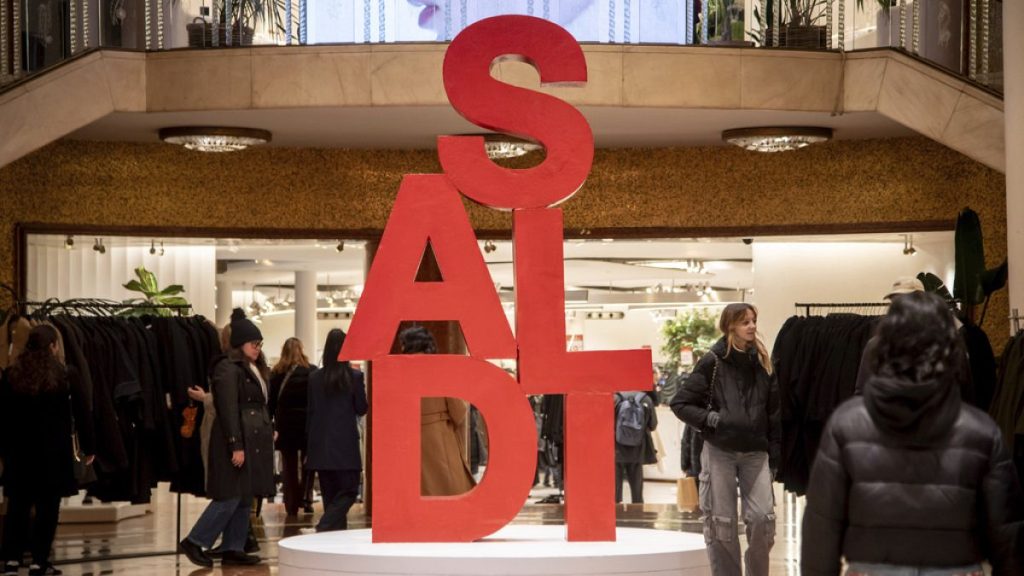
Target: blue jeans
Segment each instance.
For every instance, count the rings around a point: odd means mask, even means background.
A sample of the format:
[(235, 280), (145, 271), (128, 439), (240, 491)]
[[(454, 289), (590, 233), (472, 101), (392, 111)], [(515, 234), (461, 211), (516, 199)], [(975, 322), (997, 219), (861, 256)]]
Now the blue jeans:
[(953, 568), (918, 567), (887, 564), (876, 564), (855, 562), (848, 565), (846, 576), (979, 576), (984, 576), (982, 565), (975, 565)]
[(188, 535), (187, 540), (206, 549), (212, 548), (218, 535), (223, 534), (221, 549), (225, 551), (232, 551), (243, 552), (246, 539), (248, 534), (251, 499), (239, 499), (215, 500), (210, 502)]

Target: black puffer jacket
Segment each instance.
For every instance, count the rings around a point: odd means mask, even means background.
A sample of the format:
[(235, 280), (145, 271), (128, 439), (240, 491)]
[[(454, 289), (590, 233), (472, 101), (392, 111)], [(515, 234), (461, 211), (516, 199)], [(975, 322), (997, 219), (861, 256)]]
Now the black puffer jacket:
[(841, 555), (849, 562), (883, 563), (908, 566), (959, 567), (990, 560), (995, 576), (1024, 574), (1022, 538), (1024, 507), (1013, 467), (996, 424), (980, 410), (962, 403), (953, 380), (919, 383), (872, 376), (865, 385), (864, 396), (851, 399), (838, 408), (826, 426), (811, 476), (803, 525), (802, 573), (806, 575), (839, 575)]
[[(776, 380), (761, 366), (754, 349), (746, 353), (733, 349), (727, 354), (726, 338), (722, 338), (714, 345), (709, 353), (703, 356), (670, 403), (671, 408), (678, 418), (702, 432), (704, 440), (721, 449), (740, 452), (763, 451), (769, 453), (769, 466), (776, 470), (781, 448), (781, 428), (779, 395)], [(712, 411), (718, 411), (720, 418), (718, 424), (713, 430), (707, 426), (709, 385), (714, 376)], [(718, 367), (715, 375), (716, 361)]]

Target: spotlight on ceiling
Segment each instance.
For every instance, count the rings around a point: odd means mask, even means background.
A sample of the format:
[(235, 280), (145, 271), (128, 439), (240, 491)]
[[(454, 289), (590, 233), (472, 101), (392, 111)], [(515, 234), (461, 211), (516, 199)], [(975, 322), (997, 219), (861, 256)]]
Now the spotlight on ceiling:
[(157, 251), (155, 245), (155, 240), (151, 240), (151, 247), (149, 251), (150, 256), (151, 255), (155, 255)]
[(734, 129), (723, 131), (722, 140), (750, 151), (763, 152), (779, 152), (795, 150), (812, 144), (826, 142), (832, 138), (833, 132), (832, 128), (814, 127), (755, 127)]
[(483, 251), (488, 254), (493, 252), (497, 249), (495, 244), (491, 240), (487, 240), (484, 244)]
[(159, 129), (159, 137), (164, 142), (183, 146), (187, 149), (204, 152), (226, 152), (243, 150), (251, 146), (269, 143), (273, 137), (269, 131), (259, 129), (230, 127), (171, 127)]
[(164, 242), (162, 240), (160, 244), (159, 255), (162, 256), (165, 254)]
[(916, 255), (917, 251), (913, 244), (913, 236), (910, 234), (904, 236), (904, 242), (903, 255), (910, 256)]
[(74, 246), (74, 240), (72, 235), (67, 235), (65, 240), (64, 243), (64, 248), (67, 250), (72, 250)]
[(96, 238), (94, 243), (93, 250), (101, 254), (106, 254), (106, 248), (103, 244), (103, 240), (100, 238)]
[(345, 247), (344, 241), (340, 239), (335, 249), (339, 253), (344, 251)]

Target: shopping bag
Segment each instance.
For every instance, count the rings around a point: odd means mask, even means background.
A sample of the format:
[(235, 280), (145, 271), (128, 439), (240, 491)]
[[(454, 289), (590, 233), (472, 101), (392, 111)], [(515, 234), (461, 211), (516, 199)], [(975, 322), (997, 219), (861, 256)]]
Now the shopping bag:
[(699, 508), (699, 501), (697, 485), (695, 477), (684, 477), (677, 480), (677, 506), (680, 511), (696, 512)]

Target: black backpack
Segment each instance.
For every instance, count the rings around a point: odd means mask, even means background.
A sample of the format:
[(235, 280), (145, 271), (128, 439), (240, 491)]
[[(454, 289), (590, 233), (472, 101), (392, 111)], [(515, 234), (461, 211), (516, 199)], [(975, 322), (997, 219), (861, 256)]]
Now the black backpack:
[(642, 402), (645, 394), (639, 392), (626, 396), (617, 393), (615, 442), (625, 446), (641, 446), (644, 438), (646, 423), (645, 407)]

